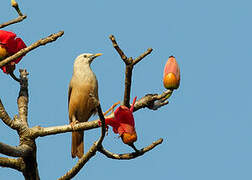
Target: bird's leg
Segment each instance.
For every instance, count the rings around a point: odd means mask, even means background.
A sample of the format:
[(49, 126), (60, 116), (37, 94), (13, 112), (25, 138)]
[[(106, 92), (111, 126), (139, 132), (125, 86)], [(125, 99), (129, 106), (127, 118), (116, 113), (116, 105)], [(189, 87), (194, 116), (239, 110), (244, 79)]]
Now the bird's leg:
[(119, 103), (120, 105), (120, 101), (119, 101), (115, 103), (104, 113), (103, 113), (105, 117), (110, 111), (112, 111), (113, 114), (114, 111), (114, 109)]
[(72, 115), (71, 123), (70, 124), (73, 129), (74, 129), (74, 126), (78, 123), (80, 122), (75, 118), (77, 117), (73, 116)]

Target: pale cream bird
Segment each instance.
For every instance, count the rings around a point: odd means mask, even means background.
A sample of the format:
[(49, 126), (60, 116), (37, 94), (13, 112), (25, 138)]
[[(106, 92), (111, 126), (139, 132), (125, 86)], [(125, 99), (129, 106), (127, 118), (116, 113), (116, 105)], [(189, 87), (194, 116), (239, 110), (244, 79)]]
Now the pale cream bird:
[[(95, 58), (103, 54), (100, 53), (95, 54), (84, 53), (80, 55), (75, 59), (72, 78), (69, 85), (68, 94), (68, 101), (69, 121), (71, 125), (80, 122), (87, 122), (91, 115), (96, 113), (96, 105), (92, 97), (99, 100), (98, 95), (98, 85), (96, 77), (92, 70), (91, 71), (90, 65)], [(73, 131), (72, 134), (72, 143), (71, 150), (72, 158), (76, 157), (81, 158), (84, 153), (84, 146), (83, 141), (84, 131)]]

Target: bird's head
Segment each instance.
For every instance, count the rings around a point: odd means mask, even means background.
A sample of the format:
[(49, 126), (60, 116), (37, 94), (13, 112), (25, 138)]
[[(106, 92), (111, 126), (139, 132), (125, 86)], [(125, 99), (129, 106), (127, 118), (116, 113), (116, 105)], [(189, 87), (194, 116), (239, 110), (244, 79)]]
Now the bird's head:
[(90, 65), (95, 58), (102, 55), (102, 53), (92, 54), (88, 53), (84, 53), (80, 55), (76, 58), (75, 63), (78, 64), (86, 64)]

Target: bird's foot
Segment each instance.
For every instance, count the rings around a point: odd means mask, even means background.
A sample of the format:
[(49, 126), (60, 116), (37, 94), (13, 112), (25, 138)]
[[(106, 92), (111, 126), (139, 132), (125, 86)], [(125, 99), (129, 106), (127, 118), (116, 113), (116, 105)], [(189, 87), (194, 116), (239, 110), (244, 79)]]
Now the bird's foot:
[(74, 129), (74, 126), (80, 122), (77, 120), (73, 120), (70, 124), (73, 129)]

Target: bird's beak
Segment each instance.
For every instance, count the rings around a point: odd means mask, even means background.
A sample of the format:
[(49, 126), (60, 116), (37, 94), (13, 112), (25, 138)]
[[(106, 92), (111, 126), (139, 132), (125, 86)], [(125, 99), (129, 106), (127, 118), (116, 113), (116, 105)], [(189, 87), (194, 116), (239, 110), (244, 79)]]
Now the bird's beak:
[(98, 53), (94, 55), (95, 58), (102, 55), (102, 53)]
[(92, 55), (90, 60), (92, 61), (97, 57), (102, 55), (102, 53), (98, 53), (93, 55)]

